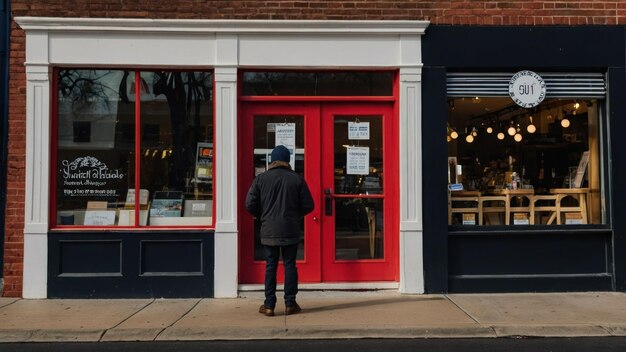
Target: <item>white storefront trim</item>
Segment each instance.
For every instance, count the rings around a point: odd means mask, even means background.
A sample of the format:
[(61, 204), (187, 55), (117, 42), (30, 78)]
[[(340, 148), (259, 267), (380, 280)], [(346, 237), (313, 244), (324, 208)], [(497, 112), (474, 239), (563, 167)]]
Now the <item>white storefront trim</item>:
[(400, 69), (400, 195), (400, 292), (419, 293), (424, 291), (423, 280), (421, 178), (421, 37), (429, 23), (425, 21), (316, 21), (230, 20), (177, 20), (70, 18), (16, 17), (16, 21), (26, 32), (27, 118), (25, 237), (29, 244), (25, 245), (24, 298), (46, 298), (47, 243), (34, 239), (45, 239), (48, 228), (49, 195), (50, 97), (51, 80), (49, 74), (52, 66), (115, 67), (215, 68), (216, 187), (215, 280), (215, 297), (235, 297), (237, 293), (238, 234), (237, 223), (237, 70), (241, 68), (358, 69)]

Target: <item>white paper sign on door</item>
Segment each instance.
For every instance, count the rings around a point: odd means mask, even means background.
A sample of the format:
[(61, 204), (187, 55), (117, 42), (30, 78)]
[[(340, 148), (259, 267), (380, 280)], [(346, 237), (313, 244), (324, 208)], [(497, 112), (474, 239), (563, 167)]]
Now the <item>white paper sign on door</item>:
[(347, 147), (347, 153), (346, 174), (351, 175), (369, 175), (369, 147)]
[(296, 128), (295, 123), (285, 123), (281, 124), (275, 124), (275, 146), (282, 145), (289, 149), (291, 155), (290, 162), (291, 168), (295, 171), (295, 154), (296, 140), (295, 142)]
[(370, 140), (370, 122), (348, 122), (348, 139), (353, 140)]

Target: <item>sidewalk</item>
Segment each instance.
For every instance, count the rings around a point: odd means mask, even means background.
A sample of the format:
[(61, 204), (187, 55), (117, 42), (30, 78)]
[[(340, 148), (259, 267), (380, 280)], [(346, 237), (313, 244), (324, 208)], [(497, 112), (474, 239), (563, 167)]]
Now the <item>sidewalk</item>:
[(129, 299), (103, 300), (33, 300), (0, 298), (0, 342), (109, 341), (234, 340), (259, 339), (402, 338), (445, 338), (539, 336), (549, 337), (596, 336), (626, 336), (626, 294), (622, 293), (480, 294), (422, 295), (402, 295), (394, 291), (356, 292), (330, 291), (301, 291), (297, 298), (303, 309), (301, 314), (283, 316), (284, 307), (278, 304), (275, 317), (266, 317), (256, 312), (262, 301), (262, 292), (241, 292), (240, 298), (224, 299)]

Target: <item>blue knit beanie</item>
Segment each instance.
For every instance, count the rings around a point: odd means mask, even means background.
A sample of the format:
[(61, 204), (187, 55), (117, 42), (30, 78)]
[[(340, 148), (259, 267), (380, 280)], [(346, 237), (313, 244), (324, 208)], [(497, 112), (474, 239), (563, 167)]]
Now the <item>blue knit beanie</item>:
[(284, 146), (282, 145), (277, 145), (273, 150), (271, 154), (271, 162), (279, 161), (283, 161), (289, 163), (290, 161), (290, 153), (288, 149)]

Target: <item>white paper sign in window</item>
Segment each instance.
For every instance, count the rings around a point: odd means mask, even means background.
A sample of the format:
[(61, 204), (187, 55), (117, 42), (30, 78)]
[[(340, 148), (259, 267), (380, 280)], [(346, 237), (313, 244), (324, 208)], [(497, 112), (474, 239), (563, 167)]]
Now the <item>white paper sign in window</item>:
[(275, 146), (282, 145), (289, 149), (291, 155), (290, 162), (291, 168), (295, 171), (295, 164), (296, 132), (296, 127), (295, 123), (285, 123), (281, 124), (275, 124)]
[(346, 173), (350, 175), (369, 175), (369, 147), (352, 147), (348, 146), (347, 149), (347, 154)]
[(348, 139), (353, 140), (370, 140), (370, 122), (348, 122)]

